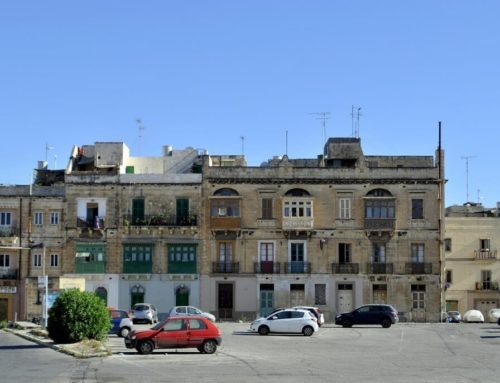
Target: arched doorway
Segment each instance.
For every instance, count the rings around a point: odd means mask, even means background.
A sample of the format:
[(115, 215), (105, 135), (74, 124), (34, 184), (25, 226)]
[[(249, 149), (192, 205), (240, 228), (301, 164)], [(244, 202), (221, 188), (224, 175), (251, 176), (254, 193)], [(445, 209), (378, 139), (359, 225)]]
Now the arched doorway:
[(108, 293), (105, 287), (99, 287), (95, 290), (95, 294), (104, 302), (105, 306), (107, 306), (107, 299)]
[(131, 289), (131, 307), (132, 307), (137, 303), (144, 303), (145, 291), (144, 287), (138, 284), (135, 284)]
[(189, 305), (189, 293), (190, 291), (188, 287), (187, 287), (183, 284), (182, 284), (177, 287), (175, 291), (176, 299), (176, 306), (185, 306)]

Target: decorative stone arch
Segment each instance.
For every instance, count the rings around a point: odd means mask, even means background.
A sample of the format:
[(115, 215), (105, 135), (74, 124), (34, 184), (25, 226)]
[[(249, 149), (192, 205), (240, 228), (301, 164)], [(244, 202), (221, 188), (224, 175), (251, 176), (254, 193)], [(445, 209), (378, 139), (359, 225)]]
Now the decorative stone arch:
[(107, 307), (107, 304), (108, 292), (106, 288), (102, 286), (100, 286), (96, 288), (94, 292), (99, 298), (103, 300), (104, 303)]
[(288, 190), (285, 194), (286, 197), (311, 197), (310, 193), (306, 190), (299, 188), (295, 188)]
[(239, 193), (235, 190), (231, 188), (223, 188), (216, 190), (213, 194), (213, 196), (239, 196)]
[(369, 197), (392, 197), (393, 195), (388, 190), (380, 188), (376, 188), (378, 189), (373, 189), (368, 192), (367, 192), (366, 196)]

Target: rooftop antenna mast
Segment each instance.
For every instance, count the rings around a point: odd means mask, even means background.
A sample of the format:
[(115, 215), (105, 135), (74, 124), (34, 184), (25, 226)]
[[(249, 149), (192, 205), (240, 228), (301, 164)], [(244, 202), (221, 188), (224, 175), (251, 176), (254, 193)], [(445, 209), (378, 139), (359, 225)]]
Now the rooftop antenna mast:
[(351, 113), (352, 119), (352, 136), (355, 138), (359, 138), (359, 126), (360, 116), (362, 116), (361, 109), (361, 107), (355, 107), (353, 104)]
[(51, 146), (47, 143), (46, 142), (45, 151), (46, 153), (45, 158), (45, 162), (48, 163), (48, 151), (52, 150), (54, 148)]
[(478, 157), (474, 155), (469, 155), (471, 156), (462, 156), (461, 159), (464, 159), (466, 162), (466, 202), (470, 202), (469, 199), (469, 160), (476, 157)]
[(242, 148), (242, 156), (244, 156), (244, 142), (245, 138), (244, 136), (240, 136), (241, 141), (242, 143), (241, 142)]
[(142, 137), (143, 136), (143, 132), (145, 129), (144, 125), (143, 124), (141, 119), (137, 118), (136, 121), (138, 125), (138, 140), (139, 138), (138, 152), (140, 153)]
[[(326, 143), (326, 128), (327, 122), (330, 117), (330, 112), (315, 112), (309, 114), (320, 116), (315, 119), (322, 120), (323, 134), (323, 139), (322, 148)], [(323, 148), (322, 151), (320, 152), (323, 152)]]

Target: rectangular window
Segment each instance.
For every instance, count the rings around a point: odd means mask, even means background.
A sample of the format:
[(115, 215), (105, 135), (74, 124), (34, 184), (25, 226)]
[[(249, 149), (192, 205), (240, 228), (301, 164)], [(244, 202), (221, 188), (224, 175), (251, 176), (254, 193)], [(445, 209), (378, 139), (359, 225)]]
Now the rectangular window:
[(290, 218), (299, 217), (312, 217), (312, 201), (284, 201), (284, 208), (283, 213), (284, 217), (292, 217)]
[(451, 252), (452, 250), (452, 239), (450, 238), (445, 238), (444, 243), (445, 251), (447, 252)]
[(58, 225), (59, 223), (59, 212), (51, 212), (50, 215), (50, 224), (53, 225)]
[(176, 245), (168, 245), (169, 262), (181, 262), (185, 263), (196, 262), (196, 245), (184, 244), (180, 244)]
[(124, 248), (124, 262), (131, 262), (152, 263), (152, 245), (125, 245)]
[(0, 212), (0, 226), (11, 226), (11, 220), (12, 216), (10, 212)]
[(412, 206), (412, 219), (422, 219), (424, 218), (423, 213), (423, 199), (413, 199), (411, 200)]
[(50, 267), (58, 267), (59, 263), (58, 261), (59, 259), (59, 255), (57, 254), (50, 254)]
[(339, 201), (339, 218), (342, 219), (351, 219), (351, 198), (340, 198)]
[(260, 261), (263, 262), (272, 262), (274, 259), (274, 243), (272, 242), (261, 242), (259, 247), (260, 255)]
[(232, 243), (228, 242), (220, 242), (219, 245), (219, 258), (220, 262), (229, 263), (231, 263), (233, 259), (233, 248)]
[(372, 247), (373, 253), (373, 263), (385, 263), (385, 252), (386, 248), (385, 247), (385, 243), (373, 243)]
[(229, 200), (215, 199), (211, 201), (211, 217), (239, 217), (240, 213), (239, 200)]
[(411, 287), (412, 299), (412, 308), (415, 309), (425, 309), (425, 285), (412, 285)]
[(411, 247), (411, 262), (414, 263), (423, 263), (424, 261), (424, 244), (412, 244)]
[(262, 201), (262, 219), (273, 219), (272, 209), (273, 205), (272, 202), (274, 201), (270, 198), (263, 198)]
[(303, 242), (292, 242), (290, 245), (290, 261), (293, 262), (304, 262), (305, 260), (305, 247)]
[(446, 270), (445, 281), (447, 283), (451, 284), (453, 279), (452, 274), (452, 270)]
[(33, 254), (32, 257), (33, 263), (33, 267), (41, 267), (42, 265), (42, 255), (40, 254)]
[(5, 268), (9, 268), (10, 266), (10, 258), (9, 254), (0, 254), (0, 267)]
[(351, 244), (347, 243), (339, 243), (339, 248), (338, 246), (339, 252), (339, 263), (342, 264), (351, 263)]
[(35, 225), (39, 226), (43, 224), (43, 212), (39, 211), (35, 211), (37, 212), (34, 212), (34, 222), (33, 220), (34, 225)]
[(481, 275), (482, 289), (486, 289), (487, 290), (492, 288), (492, 274), (491, 270), (482, 270), (481, 273)]
[(490, 249), (490, 239), (480, 239), (480, 251), (489, 251)]
[(392, 200), (367, 200), (365, 203), (365, 218), (370, 219), (395, 219), (395, 202)]
[(326, 284), (315, 284), (315, 299), (314, 304), (317, 305), (326, 305)]

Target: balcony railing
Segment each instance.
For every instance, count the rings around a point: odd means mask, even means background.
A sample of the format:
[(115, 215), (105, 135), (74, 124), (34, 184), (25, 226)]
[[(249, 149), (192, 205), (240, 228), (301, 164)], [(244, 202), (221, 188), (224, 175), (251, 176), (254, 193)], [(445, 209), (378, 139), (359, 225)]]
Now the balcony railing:
[(358, 274), (359, 272), (359, 263), (332, 263), (332, 273), (335, 274)]
[(476, 282), (476, 290), (487, 290), (498, 291), (499, 289), (499, 283), (495, 281), (479, 281), (481, 282)]
[(365, 218), (364, 221), (364, 227), (365, 229), (376, 230), (394, 230), (395, 226), (395, 219), (385, 218), (387, 219), (375, 218)]
[(123, 273), (134, 274), (144, 274), (144, 273), (148, 274), (152, 273), (152, 263), (151, 261), (147, 262), (143, 261), (124, 261), (123, 264)]
[(19, 230), (17, 227), (9, 226), (0, 226), (0, 237), (15, 237), (19, 236)]
[(182, 216), (178, 216), (174, 214), (170, 215), (150, 215), (138, 218), (131, 215), (123, 215), (123, 221), (125, 226), (197, 226), (197, 215)]
[(239, 262), (232, 263), (222, 262), (213, 262), (212, 265), (212, 273), (239, 273)]
[(406, 274), (432, 274), (432, 263), (416, 262), (418, 263), (406, 263), (405, 268)]
[(290, 262), (286, 262), (285, 265), (285, 272), (288, 273), (310, 273), (311, 269), (311, 263), (309, 262), (297, 261), (294, 261)]
[(393, 274), (393, 264), (391, 263), (367, 263), (367, 273), (370, 274)]
[(0, 279), (8, 280), (13, 280), (17, 279), (17, 269), (3, 269), (5, 270), (0, 270)]
[(271, 261), (262, 261), (260, 262), (255, 262), (254, 265), (254, 269), (256, 274), (279, 274), (280, 272), (280, 263)]
[(96, 261), (94, 262), (76, 262), (75, 265), (75, 272), (78, 273), (105, 273), (106, 271), (106, 263), (103, 261)]
[(491, 250), (482, 249), (478, 250), (474, 250), (474, 256), (476, 260), (496, 260), (497, 258), (497, 250)]
[(93, 219), (80, 217), (77, 218), (77, 227), (80, 228), (102, 229), (104, 228), (104, 217), (95, 216)]
[(283, 217), (282, 225), (284, 230), (297, 230), (304, 229), (302, 230), (312, 229), (314, 226), (314, 221), (312, 217)]

